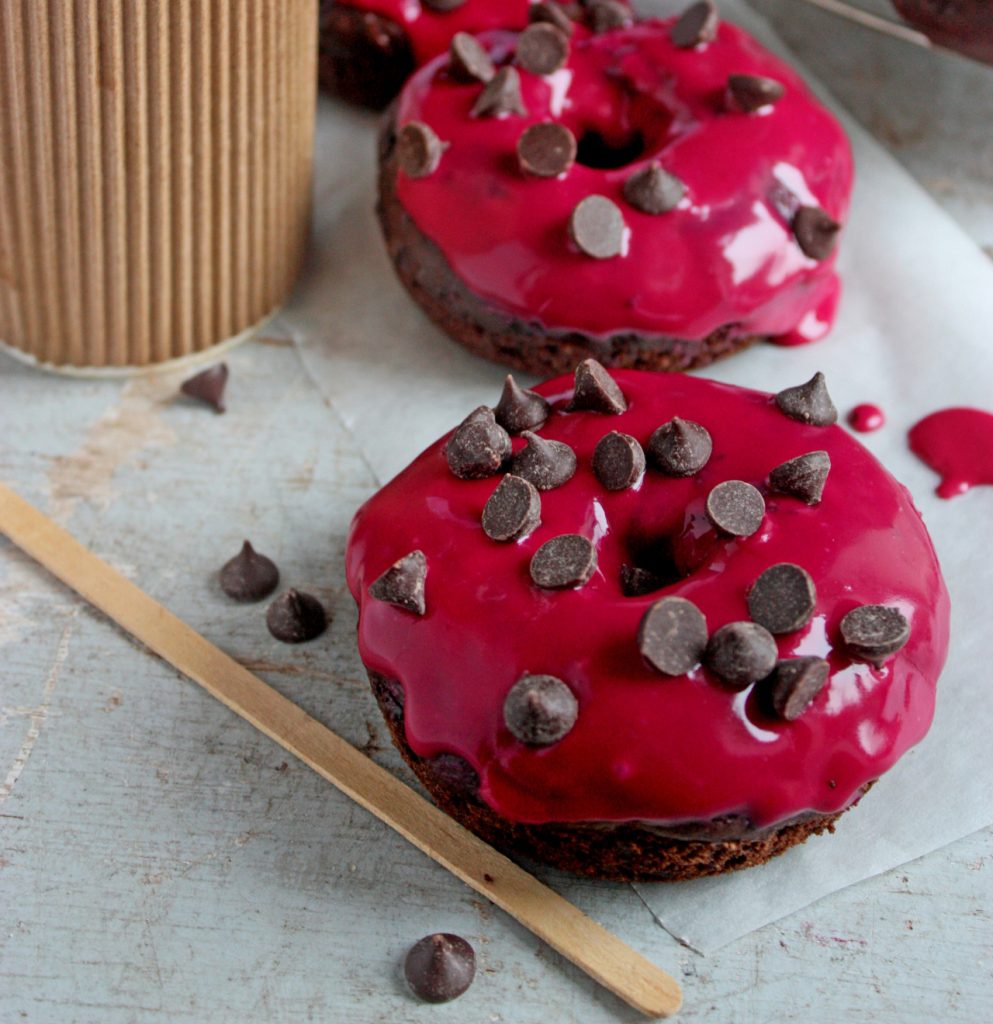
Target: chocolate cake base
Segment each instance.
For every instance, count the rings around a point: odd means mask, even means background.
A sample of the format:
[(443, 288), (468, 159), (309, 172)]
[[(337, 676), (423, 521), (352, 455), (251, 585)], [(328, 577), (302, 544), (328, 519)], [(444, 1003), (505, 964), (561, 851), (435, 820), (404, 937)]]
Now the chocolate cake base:
[(460, 757), (446, 753), (429, 759), (418, 757), (407, 743), (403, 723), (404, 689), (399, 682), (369, 671), (371, 687), (397, 748), (441, 809), (493, 846), (509, 854), (526, 857), (574, 874), (612, 881), (682, 880), (717, 874), (761, 864), (813, 835), (832, 830), (841, 812), (827, 815), (807, 814), (765, 831), (755, 831), (745, 819), (730, 816), (705, 822), (663, 828), (644, 823), (573, 823), (532, 825), (511, 822), (493, 811), (478, 796), (479, 779), (474, 769)]
[(993, 63), (993, 4), (988, 0), (894, 0), (894, 6), (905, 20), (922, 31), (935, 43), (958, 51), (977, 60)]

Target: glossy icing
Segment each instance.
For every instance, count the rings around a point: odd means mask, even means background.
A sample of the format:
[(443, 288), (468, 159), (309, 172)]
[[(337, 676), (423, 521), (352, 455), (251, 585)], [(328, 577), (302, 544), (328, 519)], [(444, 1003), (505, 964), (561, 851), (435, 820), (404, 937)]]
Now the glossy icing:
[(848, 416), (848, 424), (856, 431), (862, 433), (873, 432), (884, 427), (886, 419), (884, 411), (877, 405), (870, 403), (864, 403), (858, 405), (851, 410)]
[(949, 499), (965, 492), (974, 486), (984, 484), (993, 485), (993, 414), (973, 408), (959, 407), (938, 411), (928, 416), (915, 425), (908, 434), (911, 450), (943, 478), (935, 491), (942, 498)]
[[(568, 483), (542, 495), (542, 523), (524, 540), (502, 545), (485, 537), (480, 512), (501, 477), (465, 482), (451, 475), (439, 441), (360, 509), (353, 523), (347, 556), (347, 582), (360, 606), (359, 647), (364, 664), (406, 687), (406, 739), (420, 756), (456, 752), (478, 769), (485, 802), (509, 819), (527, 822), (642, 820), (673, 823), (741, 812), (760, 828), (808, 810), (827, 813), (846, 807), (864, 784), (886, 770), (928, 730), (948, 639), (949, 601), (930, 540), (908, 494), (858, 442), (840, 427), (815, 428), (785, 418), (768, 395), (690, 377), (629, 371), (614, 373), (630, 404), (620, 416), (563, 412), (572, 391), (571, 378), (558, 378), (536, 389), (555, 403), (555, 412), (540, 434), (574, 446), (580, 469)], [(736, 694), (702, 667), (675, 679), (655, 673), (641, 660), (635, 635), (644, 612), (660, 595), (677, 594), (694, 601), (705, 615), (711, 632), (728, 622), (747, 619), (746, 589), (765, 568), (787, 560), (809, 570), (819, 590), (815, 614), (808, 627), (778, 640), (780, 656), (817, 655), (830, 659), (832, 679), (803, 715), (790, 725), (765, 714), (753, 686)], [(712, 434), (715, 454), (697, 477), (676, 480), (650, 469), (634, 489), (608, 493), (590, 469), (595, 445), (608, 430), (624, 431), (645, 444), (655, 428), (675, 415), (699, 422)], [(829, 451), (833, 465), (820, 506), (808, 507), (796, 499), (766, 493), (767, 515), (759, 532), (744, 541), (718, 538), (703, 513), (707, 493), (725, 479), (742, 479), (762, 488), (769, 470), (790, 458), (820, 448)], [(524, 672), (553, 674), (567, 682), (580, 700), (579, 722), (561, 742), (543, 749), (528, 748), (513, 739), (502, 723), (502, 704), (509, 689)], [(842, 616), (862, 602), (895, 605), (911, 620), (911, 641), (880, 669), (851, 659), (834, 645)], [(529, 558), (549, 538), (574, 531), (595, 541), (600, 565), (589, 583), (577, 590), (542, 591), (529, 579)], [(427, 554), (426, 615), (420, 618), (368, 598), (367, 587), (388, 566), (414, 548)], [(620, 567), (651, 539), (668, 540), (685, 578), (651, 596), (624, 598), (619, 585)]]
[[(400, 96), (397, 121), (425, 120), (449, 146), (436, 173), (415, 181), (400, 173), (396, 193), (420, 230), (440, 248), (457, 277), (498, 309), (555, 330), (577, 329), (601, 337), (628, 330), (697, 340), (730, 323), (735, 336), (767, 335), (787, 343), (814, 340), (829, 331), (840, 291), (833, 257), (818, 263), (800, 252), (789, 226), (798, 204), (819, 205), (843, 223), (853, 180), (849, 144), (839, 124), (814, 98), (796, 73), (737, 27), (722, 22), (716, 41), (692, 50), (678, 50), (669, 39), (669, 22), (653, 21), (596, 37), (577, 26), (567, 66), (547, 78), (521, 71), (522, 93), (529, 115), (475, 119), (468, 115), (481, 86), (450, 80), (443, 56), (415, 73)], [(611, 170), (576, 164), (558, 180), (524, 177), (515, 158), (517, 139), (528, 125), (550, 119), (562, 121), (579, 138), (594, 130), (617, 145), (639, 130), (646, 145), (637, 161)], [(592, 193), (607, 196), (620, 207), (631, 232), (628, 254), (608, 260), (590, 259), (571, 246), (566, 225), (578, 201)], [(687, 184), (688, 193), (675, 211), (658, 216), (641, 213), (623, 201), (623, 181), (653, 158)], [(751, 114), (726, 112), (723, 97), (729, 73), (762, 74), (783, 82), (787, 94), (775, 105)], [(498, 61), (510, 60), (515, 43), (512, 33), (490, 33), (486, 43)]]

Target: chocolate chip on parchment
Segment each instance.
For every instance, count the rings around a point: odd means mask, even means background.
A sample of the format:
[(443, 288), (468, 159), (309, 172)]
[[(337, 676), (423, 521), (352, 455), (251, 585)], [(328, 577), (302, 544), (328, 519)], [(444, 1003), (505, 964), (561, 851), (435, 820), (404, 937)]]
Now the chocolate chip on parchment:
[(644, 472), (646, 464), (645, 454), (639, 442), (632, 436), (616, 431), (612, 431), (603, 437), (598, 443), (595, 449), (592, 462), (594, 472), (598, 479), (608, 490), (615, 491), (623, 490), (632, 486), (639, 480)]
[(567, 36), (572, 36), (575, 24), (566, 11), (560, 4), (553, 2), (540, 2), (532, 4), (529, 10), (529, 22), (534, 23), (548, 23), (554, 25)]
[(777, 80), (762, 76), (742, 74), (733, 74), (728, 77), (727, 86), (728, 105), (733, 109), (745, 113), (752, 113), (778, 102), (785, 94), (785, 87)]
[(465, 32), (458, 32), (453, 36), (450, 46), (450, 56), (449, 71), (456, 80), (464, 82), (477, 81), (486, 84), (495, 76), (496, 69), (491, 57), (475, 37)]
[(496, 422), (510, 434), (515, 435), (524, 430), (536, 430), (541, 428), (550, 416), (551, 407), (549, 402), (534, 391), (521, 388), (511, 375), (507, 375), (504, 387), (497, 405), (494, 410)]
[(621, 414), (627, 410), (627, 402), (618, 384), (603, 366), (596, 359), (589, 358), (579, 363), (575, 370), (574, 385), (574, 394), (569, 406), (569, 411), (589, 411), (612, 415)]
[(814, 451), (789, 460), (772, 470), (769, 476), (769, 486), (775, 492), (795, 497), (811, 506), (820, 502), (831, 465), (830, 457), (826, 451)]
[(768, 676), (776, 666), (778, 654), (775, 638), (763, 627), (753, 622), (735, 622), (726, 625), (717, 630), (710, 639), (705, 652), (706, 666), (728, 684), (742, 687)]
[(761, 573), (750, 588), (747, 597), (749, 613), (753, 621), (761, 625), (774, 634), (786, 634), (800, 629), (810, 621), (816, 604), (816, 587), (809, 573), (801, 567), (791, 563), (779, 563)]
[(709, 494), (706, 503), (706, 513), (712, 524), (719, 530), (727, 535), (739, 537), (748, 537), (754, 534), (761, 526), (765, 513), (765, 502), (760, 492), (753, 486), (743, 481), (733, 480), (716, 485)]
[(404, 973), (408, 984), (415, 995), (426, 1002), (437, 1003), (448, 1002), (463, 994), (472, 984), (475, 974), (475, 956), (472, 946), (464, 939), (451, 933), (439, 933), (424, 937), (408, 951), (404, 964)]
[(220, 572), (220, 585), (225, 594), (235, 600), (242, 602), (255, 602), (267, 597), (276, 589), (279, 579), (279, 572), (274, 562), (266, 556), (257, 553), (249, 541), (245, 540), (241, 551), (224, 565)]
[(422, 551), (414, 550), (398, 560), (369, 586), (369, 595), (374, 599), (391, 604), (418, 615), (424, 615), (426, 610), (425, 589), (426, 578), (428, 570), (426, 558)]
[(533, 484), (522, 478), (508, 473), (487, 500), (482, 515), (482, 527), (487, 536), (496, 541), (517, 540), (532, 532), (540, 523), (541, 507), (540, 494)]
[(181, 384), (180, 390), (183, 395), (199, 401), (213, 408), (217, 414), (225, 413), (224, 394), (229, 374), (226, 363), (220, 363), (198, 373)]
[(511, 734), (522, 743), (533, 746), (546, 746), (559, 741), (572, 729), (578, 717), (578, 701), (569, 686), (558, 678), (548, 675), (524, 675), (516, 682), (507, 695), (504, 705), (504, 721)]
[(621, 590), (625, 597), (637, 597), (646, 595), (662, 588), (668, 581), (651, 571), (640, 567), (623, 564), (620, 570), (619, 577)]
[(518, 139), (517, 152), (520, 165), (523, 170), (538, 177), (552, 178), (566, 173), (573, 165), (577, 152), (577, 142), (571, 131), (563, 125), (553, 122), (543, 122), (529, 126)]
[(530, 564), (530, 574), (535, 584), (546, 589), (557, 589), (582, 586), (589, 581), (597, 567), (597, 553), (590, 539), (577, 534), (564, 534), (547, 541), (535, 552)]
[(511, 453), (511, 441), (507, 432), (496, 422), (493, 410), (482, 405), (472, 412), (459, 426), (446, 443), (444, 453), (453, 475), (465, 480), (480, 479), (496, 474)]
[(587, 23), (595, 35), (625, 27), (633, 22), (632, 12), (626, 5), (615, 0), (598, 0), (587, 5), (586, 17)]
[(848, 650), (856, 656), (877, 664), (901, 649), (909, 638), (910, 628), (908, 620), (898, 609), (881, 605), (861, 605), (847, 614), (842, 620), (840, 626), (841, 635)]
[(708, 636), (705, 617), (693, 603), (683, 598), (675, 597), (666, 597), (654, 603), (643, 616), (638, 631), (638, 643), (641, 654), (655, 669), (664, 674), (674, 676), (685, 674), (701, 663), (707, 645)]
[(455, 10), (464, 5), (467, 0), (422, 0), (425, 6), (438, 12), (445, 13)]
[(291, 588), (272, 602), (267, 611), (266, 620), (267, 626), (272, 636), (283, 643), (294, 644), (307, 642), (320, 636), (327, 629), (327, 616), (321, 602), (311, 595)]
[(472, 117), (489, 117), (500, 118), (511, 114), (526, 115), (527, 111), (522, 99), (519, 74), (516, 68), (508, 66), (499, 69), (493, 77), (483, 88), (471, 111)]
[(510, 467), (512, 473), (530, 482), (540, 491), (548, 491), (560, 486), (572, 478), (576, 471), (577, 461), (574, 450), (566, 443), (543, 438), (529, 431), (523, 431), (521, 436), (527, 441), (527, 445), (514, 454), (511, 460)]
[(792, 221), (792, 231), (802, 252), (810, 258), (819, 261), (827, 259), (835, 249), (841, 225), (822, 209), (816, 206), (801, 206), (794, 215)]
[(676, 417), (654, 430), (648, 444), (648, 455), (653, 465), (667, 475), (678, 477), (693, 476), (705, 467), (712, 454), (713, 444), (709, 432), (699, 424)]
[(439, 165), (446, 147), (434, 131), (427, 124), (417, 121), (411, 121), (402, 127), (397, 137), (396, 153), (400, 168), (408, 177), (418, 179), (431, 175)]
[(837, 410), (829, 394), (823, 373), (818, 372), (804, 384), (786, 389), (774, 396), (780, 410), (789, 417), (803, 423), (816, 426), (827, 426), (836, 423), (838, 416)]
[(658, 161), (652, 161), (649, 165), (631, 175), (624, 183), (623, 192), (626, 201), (636, 209), (646, 214), (657, 215), (671, 211), (681, 202), (686, 192), (686, 186), (681, 180), (664, 170)]
[(769, 680), (769, 700), (776, 714), (787, 721), (793, 721), (799, 717), (823, 688), (829, 679), (830, 667), (827, 661), (819, 657), (806, 656), (779, 660)]
[(552, 74), (564, 65), (569, 55), (569, 36), (550, 22), (537, 22), (529, 25), (518, 38), (516, 54), (516, 61), (519, 66), (534, 74), (543, 76)]
[(719, 18), (715, 5), (709, 0), (704, 0), (693, 4), (677, 19), (671, 31), (671, 40), (677, 48), (691, 48), (713, 40), (717, 33)]
[(570, 237), (581, 251), (592, 258), (607, 259), (621, 255), (625, 251), (627, 228), (620, 209), (609, 199), (600, 195), (592, 195), (583, 199), (574, 209), (569, 222)]

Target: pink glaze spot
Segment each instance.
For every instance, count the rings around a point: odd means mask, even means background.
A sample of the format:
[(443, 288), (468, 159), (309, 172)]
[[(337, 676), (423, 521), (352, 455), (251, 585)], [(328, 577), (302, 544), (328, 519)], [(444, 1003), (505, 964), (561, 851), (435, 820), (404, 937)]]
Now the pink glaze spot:
[(993, 414), (973, 408), (958, 407), (935, 412), (917, 423), (909, 432), (909, 443), (912, 451), (943, 478), (935, 492), (944, 499), (955, 497), (978, 485), (993, 485)]
[(848, 416), (848, 424), (856, 431), (862, 433), (873, 432), (883, 427), (885, 423), (885, 414), (879, 406), (869, 403), (864, 403), (858, 405), (851, 410)]

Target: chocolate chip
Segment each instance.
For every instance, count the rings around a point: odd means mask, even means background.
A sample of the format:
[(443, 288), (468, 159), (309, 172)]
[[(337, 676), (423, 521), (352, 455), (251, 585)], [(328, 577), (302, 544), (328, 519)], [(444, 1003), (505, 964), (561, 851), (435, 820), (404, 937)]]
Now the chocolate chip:
[(488, 53), (475, 37), (465, 32), (458, 32), (453, 36), (450, 46), (450, 60), (449, 71), (457, 81), (467, 82), (476, 81), (486, 84), (495, 76), (496, 68)]
[(555, 2), (540, 2), (532, 4), (529, 10), (529, 21), (533, 23), (540, 22), (549, 23), (555, 26), (567, 36), (572, 36), (574, 29), (574, 23), (561, 5)]
[(446, 146), (429, 126), (422, 122), (412, 121), (402, 127), (397, 138), (396, 150), (399, 166), (408, 177), (417, 179), (431, 175), (439, 165)]
[(665, 586), (667, 581), (660, 576), (644, 568), (623, 564), (619, 573), (621, 592), (627, 597), (636, 597), (643, 596), (658, 590)]
[(765, 503), (761, 494), (754, 486), (742, 481), (732, 480), (719, 484), (712, 489), (706, 501), (706, 514), (715, 527), (722, 532), (731, 536), (748, 537), (754, 534), (761, 526), (765, 513)]
[(603, 366), (595, 360), (590, 358), (579, 363), (575, 371), (574, 394), (569, 407), (569, 411), (590, 411), (614, 415), (627, 411), (627, 402), (618, 384)]
[(422, 0), (423, 4), (429, 8), (438, 12), (445, 13), (455, 10), (462, 6), (467, 0)]
[(519, 36), (517, 44), (516, 63), (525, 70), (537, 75), (550, 75), (564, 66), (569, 54), (569, 37), (553, 24), (546, 22), (539, 22), (530, 24)]
[(847, 614), (840, 623), (841, 636), (850, 652), (856, 656), (877, 664), (901, 649), (909, 638), (910, 625), (905, 616), (897, 609), (881, 605), (862, 605)]
[(532, 125), (523, 132), (518, 141), (517, 152), (520, 165), (523, 170), (539, 177), (553, 178), (566, 173), (574, 163), (577, 152), (577, 142), (571, 131), (563, 125), (552, 122), (544, 122)]
[(638, 632), (638, 643), (641, 654), (653, 667), (663, 674), (675, 676), (689, 672), (701, 662), (707, 645), (708, 634), (705, 617), (691, 601), (677, 597), (666, 597), (654, 603), (641, 620)]
[(457, 935), (440, 933), (427, 936), (419, 941), (409, 950), (404, 963), (404, 974), (413, 993), (425, 1002), (440, 1003), (452, 1000), (463, 994), (472, 984), (475, 974), (475, 956), (472, 946), (464, 939)]
[(540, 524), (541, 502), (539, 492), (530, 482), (514, 475), (507, 474), (487, 501), (482, 514), (482, 527), (487, 536), (496, 541), (506, 541), (519, 539), (533, 531)]
[(792, 218), (792, 231), (802, 252), (810, 258), (819, 261), (827, 259), (833, 252), (836, 246), (841, 225), (818, 206), (801, 206)]
[(414, 550), (398, 560), (370, 585), (369, 594), (372, 598), (395, 606), (418, 615), (424, 615), (426, 610), (425, 587), (427, 572), (427, 562), (424, 553), (419, 550)]
[(800, 716), (827, 683), (830, 672), (829, 663), (822, 658), (806, 656), (796, 658), (780, 660), (769, 680), (770, 688), (769, 695), (770, 703), (778, 716), (792, 722)]
[(327, 618), (324, 608), (316, 598), (309, 594), (290, 589), (272, 602), (267, 611), (266, 620), (267, 626), (272, 636), (283, 643), (296, 644), (310, 641), (321, 635), (327, 629)]
[(640, 479), (645, 469), (646, 461), (644, 452), (638, 441), (632, 436), (616, 431), (612, 431), (603, 437), (597, 445), (593, 457), (593, 470), (598, 479), (608, 490), (617, 491), (631, 487)]
[(769, 486), (775, 492), (795, 497), (811, 506), (820, 502), (831, 466), (830, 457), (826, 451), (814, 451), (789, 460), (772, 470), (769, 476)]
[(764, 571), (754, 582), (747, 595), (749, 613), (753, 621), (763, 626), (773, 634), (786, 634), (800, 629), (810, 621), (816, 604), (816, 589), (813, 579), (803, 568), (791, 563), (780, 563)]
[(671, 40), (677, 48), (692, 48), (704, 43), (712, 41), (715, 37), (718, 29), (719, 19), (715, 5), (707, 0), (693, 4), (676, 20), (671, 32)]
[(829, 395), (823, 373), (817, 372), (810, 380), (801, 385), (783, 390), (774, 397), (780, 410), (791, 418), (804, 423), (817, 426), (825, 426), (835, 424), (838, 418), (838, 412)]
[(785, 95), (785, 87), (775, 79), (761, 76), (738, 74), (733, 74), (728, 77), (727, 86), (728, 104), (731, 108), (744, 113), (753, 113), (777, 102)]
[(480, 479), (496, 474), (511, 453), (511, 441), (506, 431), (496, 423), (493, 409), (483, 406), (473, 411), (454, 432), (445, 445), (445, 457), (453, 474), (463, 480)]
[(626, 247), (627, 228), (620, 210), (611, 200), (599, 195), (592, 195), (583, 199), (574, 209), (569, 222), (570, 236), (578, 248), (588, 256), (598, 259), (609, 259), (622, 254)]
[(514, 737), (523, 743), (534, 746), (546, 746), (559, 741), (573, 728), (578, 716), (578, 701), (569, 686), (558, 678), (548, 675), (524, 675), (513, 686), (506, 697), (504, 705), (504, 720), (508, 729)]
[(667, 475), (677, 477), (690, 477), (702, 470), (712, 456), (713, 444), (709, 432), (699, 424), (676, 417), (654, 430), (648, 444), (648, 454), (653, 465)]
[(182, 394), (199, 401), (213, 408), (217, 414), (225, 413), (224, 394), (229, 374), (226, 363), (220, 363), (196, 374), (182, 383), (180, 389)]
[(647, 166), (629, 177), (624, 183), (623, 192), (626, 201), (633, 207), (646, 214), (657, 215), (670, 211), (678, 205), (686, 193), (686, 186), (682, 181), (665, 171), (657, 161), (653, 161)]
[(234, 600), (242, 602), (255, 602), (267, 597), (276, 589), (279, 579), (279, 572), (274, 562), (267, 557), (256, 552), (249, 541), (245, 540), (240, 553), (226, 563), (220, 571), (220, 584), (223, 591)]
[(472, 117), (491, 117), (500, 118), (514, 113), (523, 116), (527, 113), (521, 94), (519, 74), (515, 68), (508, 66), (499, 69), (490, 81), (483, 88), (471, 111)]
[(763, 626), (750, 622), (735, 622), (726, 625), (717, 630), (710, 639), (705, 652), (706, 666), (728, 684), (742, 687), (768, 676), (776, 666), (778, 653), (775, 639)]
[(524, 430), (536, 430), (541, 428), (547, 420), (551, 412), (551, 407), (548, 401), (534, 391), (523, 389), (517, 384), (512, 375), (507, 375), (504, 388), (498, 403), (494, 411), (496, 422), (510, 434), (515, 435)]
[(587, 8), (586, 19), (589, 26), (595, 34), (599, 34), (625, 27), (633, 22), (632, 13), (626, 5), (615, 0), (598, 0), (598, 2), (590, 3)]
[(535, 584), (546, 589), (555, 589), (582, 586), (591, 578), (597, 566), (597, 554), (592, 542), (587, 538), (577, 534), (566, 534), (551, 539), (542, 545), (533, 556), (530, 565), (530, 573)]
[(510, 466), (512, 473), (530, 482), (540, 491), (547, 491), (562, 485), (572, 478), (576, 471), (577, 463), (575, 452), (568, 444), (543, 438), (529, 431), (524, 431), (521, 436), (527, 441), (527, 445), (513, 455)]

